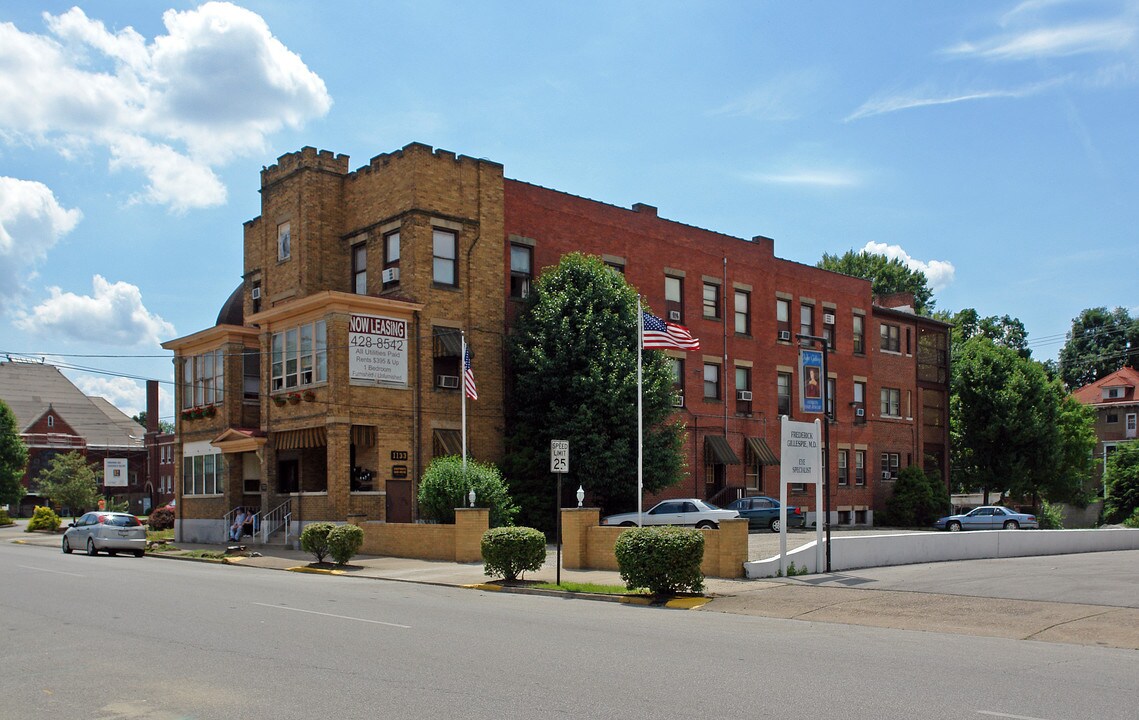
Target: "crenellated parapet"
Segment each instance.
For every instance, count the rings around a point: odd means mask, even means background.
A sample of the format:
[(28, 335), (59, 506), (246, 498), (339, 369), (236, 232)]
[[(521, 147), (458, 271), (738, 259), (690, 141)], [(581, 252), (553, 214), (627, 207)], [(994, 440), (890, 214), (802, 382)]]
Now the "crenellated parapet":
[(306, 146), (299, 151), (285, 154), (279, 157), (276, 164), (263, 168), (261, 172), (262, 188), (267, 187), (302, 170), (315, 170), (340, 175), (347, 175), (349, 171), (349, 155), (336, 154), (326, 150), (318, 150), (310, 146)]

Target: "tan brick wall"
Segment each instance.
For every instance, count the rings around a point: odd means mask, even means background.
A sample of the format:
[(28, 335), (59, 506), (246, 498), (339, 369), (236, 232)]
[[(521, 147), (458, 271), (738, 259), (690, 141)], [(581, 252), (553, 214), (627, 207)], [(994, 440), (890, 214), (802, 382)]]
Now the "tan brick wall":
[(456, 513), (456, 523), (452, 525), (438, 524), (407, 524), (403, 523), (357, 522), (365, 531), (365, 539), (360, 551), (362, 554), (468, 563), (481, 561), (481, 538), (488, 528), (489, 512), (486, 508), (457, 508)]
[[(591, 569), (617, 571), (619, 567), (614, 550), (618, 536), (628, 528), (595, 525), (599, 511), (590, 509), (579, 510), (575, 508), (562, 510), (563, 548), (563, 566), (568, 569)], [(743, 565), (748, 559), (748, 536), (746, 519), (723, 520), (718, 530), (704, 530), (705, 547), (701, 570), (707, 577), (737, 578), (745, 576)]]

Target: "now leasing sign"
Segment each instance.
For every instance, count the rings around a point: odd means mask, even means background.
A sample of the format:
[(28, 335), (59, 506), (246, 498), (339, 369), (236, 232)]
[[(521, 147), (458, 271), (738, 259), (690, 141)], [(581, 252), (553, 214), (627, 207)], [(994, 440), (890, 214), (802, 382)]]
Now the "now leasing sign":
[(349, 327), (349, 370), (351, 379), (357, 381), (368, 381), (381, 384), (406, 385), (408, 381), (408, 363), (409, 349), (408, 324), (406, 320), (381, 316), (351, 315)]
[(823, 536), (824, 513), (822, 492), (823, 484), (823, 466), (822, 457), (823, 439), (821, 422), (817, 420), (811, 423), (791, 421), (786, 415), (781, 417), (780, 455), (780, 573), (786, 574), (786, 534), (787, 528), (788, 484), (815, 484), (815, 496), (816, 556), (813, 572), (822, 572), (824, 543)]

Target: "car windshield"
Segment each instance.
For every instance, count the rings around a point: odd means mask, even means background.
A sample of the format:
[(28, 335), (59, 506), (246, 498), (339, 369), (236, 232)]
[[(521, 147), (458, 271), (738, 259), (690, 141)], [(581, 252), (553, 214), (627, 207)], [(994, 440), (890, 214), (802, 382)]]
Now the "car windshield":
[(112, 515), (104, 517), (103, 524), (120, 527), (130, 527), (137, 526), (141, 524), (137, 517), (130, 515)]

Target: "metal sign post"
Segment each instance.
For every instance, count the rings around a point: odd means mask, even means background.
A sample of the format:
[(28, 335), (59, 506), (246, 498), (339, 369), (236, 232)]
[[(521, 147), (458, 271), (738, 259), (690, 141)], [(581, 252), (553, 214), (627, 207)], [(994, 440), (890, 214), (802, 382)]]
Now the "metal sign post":
[(562, 476), (568, 473), (569, 463), (569, 440), (551, 440), (550, 471), (556, 475), (556, 501), (555, 506), (556, 512), (557, 542), (556, 565), (556, 584), (560, 585), (561, 557), (561, 514)]

